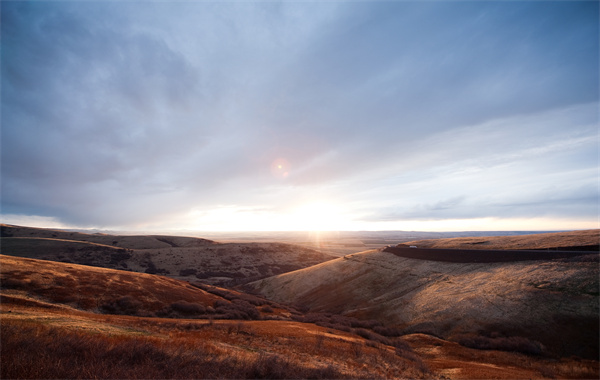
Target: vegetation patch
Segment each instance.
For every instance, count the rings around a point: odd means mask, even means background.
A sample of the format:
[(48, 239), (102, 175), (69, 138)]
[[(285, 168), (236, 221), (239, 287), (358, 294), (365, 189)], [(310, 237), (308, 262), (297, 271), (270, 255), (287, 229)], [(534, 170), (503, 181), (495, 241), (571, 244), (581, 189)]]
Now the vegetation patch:
[(541, 343), (524, 337), (516, 336), (509, 336), (511, 337), (502, 336), (496, 333), (492, 333), (488, 335), (462, 335), (457, 337), (456, 339), (458, 343), (466, 347), (484, 350), (499, 350), (504, 351), (517, 352), (529, 355), (541, 355), (545, 352), (545, 348)]

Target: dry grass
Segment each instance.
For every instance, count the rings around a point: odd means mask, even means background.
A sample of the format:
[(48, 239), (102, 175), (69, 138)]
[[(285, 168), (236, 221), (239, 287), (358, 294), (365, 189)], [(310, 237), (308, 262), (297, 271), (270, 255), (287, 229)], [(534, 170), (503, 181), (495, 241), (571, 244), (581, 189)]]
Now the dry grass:
[(590, 230), (550, 233), (513, 236), (468, 237), (418, 240), (402, 243), (401, 246), (417, 246), (421, 248), (460, 249), (546, 249), (580, 247), (587, 247), (595, 248), (596, 252), (600, 243), (600, 230)]
[[(59, 314), (48, 313), (42, 323), (34, 318), (3, 318), (1, 332), (2, 378), (196, 378), (273, 378), (277, 379), (310, 378), (431, 378), (432, 374), (417, 356), (394, 351), (384, 346), (370, 347), (357, 337), (349, 335), (336, 335), (312, 325), (278, 321), (240, 322), (197, 322), (126, 317), (122, 319), (107, 315), (103, 321), (97, 316), (88, 316), (99, 325), (124, 325), (120, 331), (111, 330), (110, 334), (81, 328), (81, 319), (73, 319), (70, 324), (58, 323)], [(131, 334), (124, 331), (125, 325), (131, 330)], [(61, 318), (70, 320), (64, 313)]]
[(2, 224), (0, 227), (0, 233), (2, 237), (39, 238), (76, 241), (106, 245), (129, 249), (146, 249), (167, 248), (175, 246), (180, 247), (201, 246), (215, 244), (210, 240), (191, 237), (179, 237), (148, 235), (127, 235), (119, 236), (99, 233), (93, 234), (41, 228), (17, 226)]
[(293, 363), (279, 355), (243, 353), (220, 348), (213, 343), (187, 337), (172, 338), (168, 340), (151, 337), (109, 336), (69, 331), (58, 328), (39, 325), (29, 325), (7, 324), (2, 326), (2, 379), (23, 378), (71, 379), (80, 378), (133, 379), (161, 378), (191, 379), (212, 378), (340, 378), (344, 375), (332, 367), (306, 368)]
[(526, 355), (517, 353), (492, 350), (480, 350), (464, 347), (456, 343), (422, 334), (413, 334), (405, 337), (406, 339), (420, 356), (431, 366), (432, 370), (451, 378), (466, 379), (483, 379), (487, 378), (506, 379), (541, 379), (545, 378), (556, 379), (597, 379), (600, 375), (599, 364), (597, 360), (585, 360), (574, 358), (552, 358)]
[(362, 319), (374, 319), (404, 328), (404, 333), (425, 332), (448, 338), (456, 333), (475, 333), (491, 324), (498, 324), (510, 336), (519, 336), (542, 343), (552, 352), (561, 356), (575, 355), (586, 358), (598, 357), (598, 290), (599, 268), (596, 262), (545, 261), (506, 263), (450, 263), (402, 258), (386, 252), (373, 250), (351, 255), (309, 268), (269, 278), (250, 284), (255, 290), (270, 300), (301, 305), (303, 310), (349, 315)]
[[(401, 377), (420, 378), (432, 376), (427, 367), (406, 345), (398, 344), (394, 348), (385, 338), (367, 340), (353, 334), (305, 323), (272, 320), (248, 322), (216, 320), (233, 316), (261, 318), (259, 306), (272, 318), (291, 312), (277, 305), (250, 295), (208, 286), (197, 287), (177, 280), (156, 276), (0, 255), (2, 282), (2, 340), (2, 378), (394, 378)], [(171, 317), (187, 317), (210, 311), (210, 319), (169, 319), (139, 316), (168, 305)], [(246, 314), (251, 309), (255, 315)]]
[(311, 266), (334, 258), (335, 257), (313, 249), (290, 244), (276, 243), (217, 243), (210, 240), (188, 237), (153, 235), (124, 236), (120, 235), (92, 234), (26, 227), (0, 225), (2, 240), (2, 253), (10, 255), (81, 264), (121, 270), (130, 270), (143, 273), (167, 275), (171, 277), (191, 281), (202, 281), (208, 284), (234, 286), (278, 274)]
[[(492, 350), (499, 348), (528, 348), (532, 340), (515, 339), (513, 335), (475, 339), (474, 344), (489, 350), (473, 350), (448, 341), (406, 337), (408, 342), (397, 336), (410, 329), (391, 328), (376, 321), (344, 317), (334, 314), (308, 314), (244, 293), (156, 276), (75, 265), (0, 256), (2, 288), (1, 331), (2, 378), (431, 378), (441, 375), (453, 378), (598, 378), (598, 362), (578, 359), (555, 359)], [(453, 301), (470, 289), (485, 290), (486, 302), (476, 307), (477, 312), (498, 310), (514, 312), (520, 304), (529, 307), (527, 318), (531, 318), (538, 304), (544, 304), (543, 317), (552, 320), (553, 305), (559, 302), (561, 311), (582, 309), (575, 316), (585, 315), (587, 304), (578, 302), (597, 295), (597, 263), (554, 262), (536, 266), (448, 266), (428, 263), (414, 264), (410, 260), (390, 258), (381, 252), (365, 252), (319, 266), (324, 277), (311, 269), (301, 271), (310, 276), (310, 281), (296, 284), (295, 294), (304, 294), (302, 301), (325, 302), (320, 307), (338, 313), (349, 307), (359, 310), (354, 316), (368, 319), (395, 303), (403, 313), (411, 309), (422, 327), (428, 323), (436, 305), (474, 308), (478, 298), (470, 298), (467, 303)], [(558, 341), (557, 335), (573, 337), (569, 343), (577, 347), (580, 330), (597, 331), (597, 316), (584, 326), (579, 319), (556, 320), (553, 325), (536, 326), (541, 331), (545, 329)], [(149, 244), (192, 252), (207, 242), (156, 236), (139, 238)], [(450, 316), (441, 319), (452, 324), (452, 315), (476, 325), (479, 319), (462, 309), (446, 308)], [(295, 319), (298, 323), (287, 320), (223, 321), (222, 318), (251, 319)], [(256, 250), (245, 254), (258, 257), (269, 253), (255, 244)], [(109, 235), (97, 235), (97, 247), (102, 239), (114, 239)], [(289, 286), (291, 277), (279, 285), (279, 289)], [(365, 308), (374, 299), (377, 310)], [(49, 239), (66, 239), (59, 232)], [(359, 295), (367, 295), (369, 301), (360, 301)], [(332, 267), (338, 271), (338, 276), (332, 276)]]
[(188, 302), (210, 307), (219, 297), (192, 286), (188, 283), (164, 277), (78, 265), (0, 255), (2, 288), (11, 289), (17, 294), (24, 294), (54, 303), (68, 305), (85, 310), (96, 311), (105, 311), (120, 314), (151, 315), (170, 307), (175, 302)]

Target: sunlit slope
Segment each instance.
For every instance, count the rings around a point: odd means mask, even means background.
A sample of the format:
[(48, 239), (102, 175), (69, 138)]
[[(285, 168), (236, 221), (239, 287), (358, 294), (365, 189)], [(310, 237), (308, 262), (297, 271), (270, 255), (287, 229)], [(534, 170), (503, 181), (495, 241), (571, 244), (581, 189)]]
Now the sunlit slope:
[[(386, 338), (363, 328), (349, 328), (339, 316), (307, 314), (246, 294), (210, 287), (199, 289), (184, 282), (158, 276), (0, 255), (2, 342), (2, 378), (69, 378), (85, 376), (91, 378), (372, 378), (446, 378), (469, 379), (492, 378), (597, 378), (598, 363), (592, 361), (547, 359), (543, 357), (529, 357), (518, 353), (476, 350), (421, 334), (413, 334), (398, 338)], [(335, 321), (335, 325), (321, 326), (305, 322), (316, 319)], [(249, 306), (255, 310), (254, 316), (245, 312)]]
[(207, 287), (200, 289), (185, 282), (160, 276), (0, 255), (2, 342), (2, 378), (70, 378), (82, 376), (92, 378), (387, 378), (432, 378), (432, 373), (403, 340), (385, 340), (386, 344), (376, 343), (355, 334), (289, 320), (289, 311), (257, 297), (229, 290)]
[[(534, 338), (558, 351), (588, 356), (598, 351), (598, 262), (569, 260), (504, 263), (451, 263), (409, 259), (378, 250), (372, 250), (347, 256), (309, 268), (269, 278), (249, 284), (268, 299), (293, 303), (311, 310), (338, 313), (364, 318), (381, 320), (404, 327), (408, 331), (423, 331), (446, 337), (462, 333), (494, 329), (516, 335)], [(558, 337), (564, 338), (564, 344), (558, 344)]]
[(598, 251), (598, 247), (600, 243), (600, 229), (589, 230), (535, 234), (529, 235), (507, 236), (470, 237), (450, 238), (417, 240), (401, 244), (403, 246), (417, 246), (421, 248), (469, 249), (562, 249), (570, 249), (593, 250)]
[(168, 314), (173, 303), (192, 304), (205, 307), (212, 306), (220, 297), (193, 286), (188, 283), (165, 277), (72, 264), (0, 255), (0, 276), (3, 298), (18, 299), (32, 303), (47, 302), (54, 305), (58, 304), (83, 310), (123, 314), (145, 315)]

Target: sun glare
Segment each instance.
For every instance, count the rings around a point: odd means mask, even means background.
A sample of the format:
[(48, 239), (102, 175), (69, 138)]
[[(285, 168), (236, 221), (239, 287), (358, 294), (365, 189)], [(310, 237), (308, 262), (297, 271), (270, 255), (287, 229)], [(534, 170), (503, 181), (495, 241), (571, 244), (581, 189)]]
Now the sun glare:
[(279, 158), (272, 162), (270, 169), (271, 169), (271, 173), (274, 177), (283, 179), (288, 177), (290, 173), (291, 166), (288, 160), (287, 160), (283, 158)]
[(347, 222), (343, 216), (342, 209), (334, 204), (327, 202), (314, 202), (301, 205), (293, 210), (289, 217), (291, 225), (295, 226), (294, 230), (315, 231), (338, 231), (343, 229)]

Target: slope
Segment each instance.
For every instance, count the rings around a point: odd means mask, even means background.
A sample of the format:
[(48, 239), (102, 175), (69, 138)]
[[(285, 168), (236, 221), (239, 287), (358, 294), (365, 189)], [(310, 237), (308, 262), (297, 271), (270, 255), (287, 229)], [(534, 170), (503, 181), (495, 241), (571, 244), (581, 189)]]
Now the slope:
[(578, 259), (492, 263), (451, 263), (404, 258), (381, 250), (371, 250), (347, 256), (309, 268), (265, 279), (249, 284), (250, 288), (271, 300), (293, 303), (308, 310), (337, 313), (368, 319), (384, 321), (403, 328), (405, 332), (424, 332), (438, 336), (458, 340), (461, 336), (498, 334), (508, 337), (521, 337), (543, 343), (548, 351), (560, 355), (575, 355), (598, 358), (598, 325), (599, 321), (598, 282), (598, 255), (593, 255)]
[(190, 237), (151, 235), (130, 236), (83, 233), (6, 225), (2, 225), (0, 229), (2, 233), (2, 254), (72, 263), (115, 269), (121, 269), (152, 274), (160, 274), (179, 279), (201, 281), (208, 284), (233, 286), (282, 273), (307, 267), (335, 258), (336, 257), (312, 249), (289, 244), (277, 243), (218, 243), (210, 240)]
[(526, 249), (547, 249), (597, 251), (599, 250), (600, 236), (600, 230), (597, 229), (593, 230), (586, 230), (513, 236), (485, 236), (467, 237), (435, 239), (415, 240), (398, 245), (401, 246), (417, 246), (421, 248), (462, 249), (513, 249), (517, 250)]
[[(448, 379), (513, 378), (592, 378), (598, 375), (598, 362), (564, 359), (560, 361), (505, 352), (476, 350), (421, 334), (413, 334), (400, 338), (385, 338), (365, 328), (343, 330), (288, 319), (295, 311), (264, 301), (257, 320), (223, 320), (216, 310), (227, 303), (260, 302), (256, 297), (216, 288), (199, 289), (184, 282), (158, 276), (0, 255), (1, 298), (0, 315), (2, 323), (0, 353), (2, 360), (0, 378), (316, 378), (444, 378)], [(165, 307), (170, 308), (169, 319), (150, 316)], [(88, 302), (93, 294), (98, 295), (99, 303)], [(210, 314), (208, 319), (198, 311), (202, 307)], [(316, 316), (339, 321), (339, 316)], [(296, 315), (296, 319), (310, 319), (316, 317)]]
[[(428, 378), (433, 375), (406, 342), (398, 340), (397, 350), (389, 340), (384, 344), (376, 343), (351, 333), (289, 320), (290, 311), (274, 303), (233, 291), (208, 287), (200, 289), (185, 282), (159, 276), (0, 255), (2, 338), (2, 378), (68, 378), (79, 377), (104, 378), (385, 378), (395, 377)], [(246, 311), (249, 307), (254, 309), (254, 314)]]

